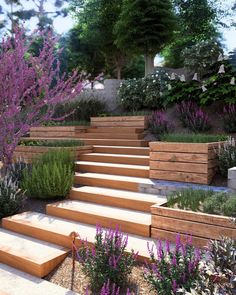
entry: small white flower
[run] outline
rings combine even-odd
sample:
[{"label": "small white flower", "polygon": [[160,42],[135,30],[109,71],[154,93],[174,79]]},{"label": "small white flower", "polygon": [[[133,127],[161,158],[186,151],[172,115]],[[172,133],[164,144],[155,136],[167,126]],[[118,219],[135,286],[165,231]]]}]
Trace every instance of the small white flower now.
[{"label": "small white flower", "polygon": [[231,85],[235,85],[235,77],[233,77],[230,82]]},{"label": "small white flower", "polygon": [[184,74],[180,76],[180,80],[181,82],[185,82],[186,80],[185,75]]},{"label": "small white flower", "polygon": [[203,84],[202,89],[202,91],[205,92],[207,91],[207,89]]},{"label": "small white flower", "polygon": [[170,79],[171,80],[175,80],[175,73],[172,73]]},{"label": "small white flower", "polygon": [[194,81],[198,81],[198,75],[199,74],[195,73],[192,80]]},{"label": "small white flower", "polygon": [[169,83],[167,86],[169,91],[170,89],[171,91],[172,87]]},{"label": "small white flower", "polygon": [[221,53],[218,57],[218,61],[223,61],[223,55]]},{"label": "small white flower", "polygon": [[218,74],[222,74],[225,73],[225,68],[223,64],[222,64],[219,69]]}]

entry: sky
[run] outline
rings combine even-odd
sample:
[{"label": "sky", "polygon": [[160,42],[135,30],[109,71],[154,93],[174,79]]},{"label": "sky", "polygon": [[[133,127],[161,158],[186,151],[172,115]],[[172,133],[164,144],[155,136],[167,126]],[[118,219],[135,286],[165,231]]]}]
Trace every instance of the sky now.
[{"label": "sky", "polygon": [[[227,29],[222,29],[223,37],[223,42],[225,46],[225,51],[226,53],[230,51],[235,48],[236,48],[236,28],[225,28]],[[66,33],[69,29],[73,27],[74,22],[71,16],[67,16],[66,18],[61,17],[57,17],[54,21],[54,27],[56,31],[60,34]],[[31,30],[35,29],[37,23],[37,19],[33,19],[29,22],[26,22],[26,26]],[[33,7],[32,5],[32,1],[28,1],[22,0],[21,2],[26,9],[29,9]],[[55,9],[53,5],[52,4],[52,0],[48,0],[48,2],[46,6],[46,10],[51,11]],[[227,9],[235,0],[222,0]],[[0,0],[0,4],[4,6],[4,1]],[[2,17],[3,19],[3,15],[0,15],[0,21]],[[234,21],[236,24],[236,15]]]}]

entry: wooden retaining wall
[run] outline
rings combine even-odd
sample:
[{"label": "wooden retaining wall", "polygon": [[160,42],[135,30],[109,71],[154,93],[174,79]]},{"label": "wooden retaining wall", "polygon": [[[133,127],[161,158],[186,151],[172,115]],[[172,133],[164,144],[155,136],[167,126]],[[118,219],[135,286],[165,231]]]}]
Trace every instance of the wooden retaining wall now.
[{"label": "wooden retaining wall", "polygon": [[229,217],[214,215],[183,210],[171,208],[162,207],[157,205],[151,206],[152,220],[151,236],[156,239],[168,240],[175,243],[177,233],[179,233],[183,242],[186,241],[186,234],[192,236],[193,245],[199,247],[203,247],[207,245],[210,239],[219,240],[221,236],[225,236],[236,239],[236,226],[231,222]]},{"label": "wooden retaining wall", "polygon": [[174,181],[203,184],[210,184],[218,168],[218,165],[216,152],[220,143],[186,143],[152,142],[150,144],[150,178],[155,179]]},{"label": "wooden retaining wall", "polygon": [[49,138],[74,138],[79,137],[77,136],[82,134],[80,133],[85,133],[87,130],[88,126],[44,126],[40,127],[32,127],[30,130],[30,137],[34,137]]},{"label": "wooden retaining wall", "polygon": [[148,128],[149,118],[148,116],[116,116],[112,117],[92,117],[91,120],[91,126],[96,127],[136,127],[146,129]]},{"label": "wooden retaining wall", "polygon": [[[37,158],[43,154],[53,150],[57,150],[62,149],[62,147],[53,147],[33,146],[17,146],[17,147],[14,153],[13,160],[15,161],[19,161],[19,160],[27,163],[31,163],[33,159]],[[79,156],[85,153],[92,153],[93,151],[93,146],[80,146],[75,148],[71,147],[66,147],[63,149],[69,149],[67,150],[75,151],[76,155],[76,158],[79,159]]]}]

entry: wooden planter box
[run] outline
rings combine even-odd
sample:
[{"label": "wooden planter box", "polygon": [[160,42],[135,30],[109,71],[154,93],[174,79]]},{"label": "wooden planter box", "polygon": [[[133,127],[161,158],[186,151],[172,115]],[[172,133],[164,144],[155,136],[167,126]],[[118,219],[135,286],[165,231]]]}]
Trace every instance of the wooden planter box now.
[{"label": "wooden planter box", "polygon": [[91,120],[91,126],[96,127],[133,127],[147,129],[148,127],[149,120],[149,116],[116,116],[112,117],[92,117]]},{"label": "wooden planter box", "polygon": [[168,240],[175,243],[177,233],[179,233],[183,242],[186,241],[186,234],[191,235],[192,237],[193,245],[199,247],[203,247],[207,245],[209,241],[209,239],[218,240],[223,236],[225,236],[236,239],[236,226],[231,222],[229,217],[214,215],[183,210],[163,207],[157,205],[151,206],[152,220],[151,237],[157,239]]},{"label": "wooden planter box", "polygon": [[150,142],[150,178],[154,179],[184,182],[202,184],[210,184],[218,168],[217,156],[216,153],[220,143],[183,143],[161,142]]},{"label": "wooden planter box", "polygon": [[88,128],[88,126],[44,126],[40,127],[32,127],[30,130],[30,137],[34,137],[39,138],[37,137],[44,138],[75,138],[82,133],[86,132],[86,131]]},{"label": "wooden planter box", "polygon": [[[13,160],[16,161],[22,161],[26,163],[31,163],[33,159],[37,158],[43,154],[48,152],[52,150],[58,150],[62,148],[63,147],[54,147],[34,146],[17,146],[17,147],[14,153]],[[81,154],[88,153],[92,153],[93,151],[93,147],[91,146],[79,146],[74,148],[72,147],[67,147],[63,148],[68,150],[75,151],[77,160]]]}]

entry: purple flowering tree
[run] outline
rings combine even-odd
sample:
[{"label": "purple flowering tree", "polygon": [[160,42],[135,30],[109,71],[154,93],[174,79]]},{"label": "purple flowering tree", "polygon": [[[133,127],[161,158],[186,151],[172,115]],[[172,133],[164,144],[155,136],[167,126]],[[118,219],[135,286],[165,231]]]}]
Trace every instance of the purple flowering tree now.
[{"label": "purple flowering tree", "polygon": [[[57,39],[51,32],[46,32],[36,33],[29,37],[26,37],[24,28],[16,28],[13,35],[2,39],[0,50],[0,160],[6,165],[11,163],[14,151],[21,138],[34,126],[38,126],[45,122],[52,120],[56,106],[60,103],[65,103],[77,96],[80,92],[82,88],[81,77],[76,71],[68,78],[60,74],[60,64],[57,57],[60,51],[55,55]],[[38,55],[34,57],[30,52],[30,45],[38,38],[42,38],[42,45]],[[54,120],[63,120],[63,118],[54,118]]]}]

